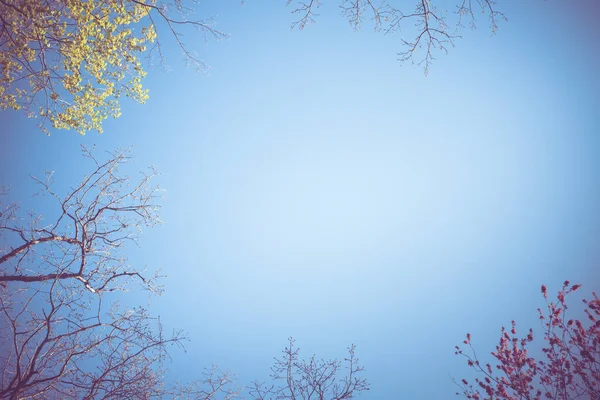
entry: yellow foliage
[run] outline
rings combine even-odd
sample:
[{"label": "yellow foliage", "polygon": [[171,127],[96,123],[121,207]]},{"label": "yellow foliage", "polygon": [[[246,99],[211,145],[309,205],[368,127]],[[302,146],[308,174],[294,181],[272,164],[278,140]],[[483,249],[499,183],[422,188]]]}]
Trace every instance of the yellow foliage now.
[{"label": "yellow foliage", "polygon": [[102,122],[110,116],[115,117],[121,115],[117,97],[124,95],[142,103],[148,98],[147,90],[143,89],[141,80],[145,74],[141,66],[140,57],[148,45],[156,40],[156,33],[152,21],[147,17],[156,0],[146,0],[144,4],[126,0],[66,0],[56,1],[18,0],[0,0],[0,29],[4,32],[0,37],[0,109],[17,109],[23,108],[42,118],[42,130],[44,121],[49,121],[56,128],[73,129],[82,134],[90,130],[102,131]]}]

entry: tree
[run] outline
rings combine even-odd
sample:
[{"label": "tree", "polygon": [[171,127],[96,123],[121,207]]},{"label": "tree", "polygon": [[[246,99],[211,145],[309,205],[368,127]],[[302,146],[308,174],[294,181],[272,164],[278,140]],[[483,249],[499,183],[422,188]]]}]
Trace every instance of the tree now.
[{"label": "tree", "polygon": [[160,53],[160,45],[157,41],[157,33],[160,27],[171,33],[190,61],[200,68],[205,66],[194,54],[188,51],[181,40],[181,28],[187,26],[194,27],[206,34],[219,38],[226,36],[213,28],[212,19],[200,20],[187,20],[187,14],[191,12],[180,0],[92,0],[83,2],[78,0],[0,0],[0,108],[24,109],[29,116],[41,118],[40,127],[47,132],[45,125],[49,121],[54,128],[75,130],[82,134],[90,130],[102,131],[102,122],[107,118],[120,116],[119,97],[125,95],[142,104],[148,97],[147,90],[142,88],[141,81],[145,74],[140,58],[149,45]]},{"label": "tree", "polygon": [[600,299],[594,292],[592,300],[583,299],[585,314],[589,320],[587,324],[575,319],[567,318],[566,313],[567,308],[566,297],[579,289],[581,285],[570,286],[569,281],[565,281],[562,288],[558,293],[556,302],[549,302],[547,298],[547,287],[542,285],[541,290],[547,305],[547,314],[538,308],[547,346],[542,349],[546,360],[537,360],[528,355],[527,346],[535,339],[532,328],[524,338],[517,337],[516,325],[513,320],[510,333],[502,326],[500,341],[492,355],[497,361],[494,369],[489,362],[483,367],[472,346],[471,335],[467,334],[464,344],[469,346],[470,352],[466,353],[456,345],[456,354],[466,357],[468,365],[484,377],[476,378],[474,386],[464,379],[458,385],[467,399],[525,399],[529,400],[550,399],[572,400],[577,399],[587,399],[591,400],[600,398]]},{"label": "tree", "polygon": [[[159,224],[159,187],[151,185],[157,171],[151,169],[134,184],[122,170],[132,158],[127,150],[111,151],[103,162],[93,150],[82,147],[83,154],[91,163],[93,171],[61,197],[56,189],[52,173],[47,173],[45,179],[34,179],[56,208],[44,216],[31,212],[22,217],[16,204],[0,204],[0,300],[0,399],[175,399],[230,400],[238,397],[243,388],[235,385],[235,376],[214,366],[205,370],[200,378],[192,382],[168,382],[164,379],[169,346],[182,346],[187,337],[182,331],[165,332],[159,318],[151,315],[145,308],[132,304],[119,304],[123,292],[130,291],[136,286],[153,294],[161,294],[160,273],[152,274],[128,264],[126,254],[128,242],[135,243],[143,228]],[[286,358],[275,362],[273,378],[279,380],[285,370],[298,376],[285,378],[291,391],[302,397],[310,390],[328,399],[349,399],[355,393],[369,389],[366,380],[357,376],[363,369],[357,365],[353,346],[349,348],[348,375],[341,381],[335,376],[342,365],[337,361],[298,361],[298,352],[290,338],[290,346],[285,350]],[[266,399],[269,394],[281,395],[285,389],[255,385],[256,398]]]},{"label": "tree", "polygon": [[317,360],[314,355],[308,360],[300,360],[298,354],[300,349],[294,347],[294,339],[290,338],[288,347],[284,348],[282,358],[276,359],[271,369],[271,377],[274,382],[284,381],[280,384],[275,383],[271,386],[255,381],[249,395],[256,400],[279,399],[320,399],[335,400],[350,399],[364,391],[369,390],[369,385],[366,379],[358,376],[364,369],[358,365],[358,360],[355,356],[355,345],[348,348],[349,356],[344,359],[347,371],[342,378],[338,377],[342,363],[337,360]]},{"label": "tree", "polygon": [[[459,0],[454,3],[454,11],[449,13],[448,8],[440,8],[431,0],[417,0],[412,10],[402,10],[395,5],[397,2],[383,0],[379,1],[365,0],[342,0],[340,7],[342,14],[349,22],[353,29],[360,30],[365,20],[371,20],[374,30],[389,34],[398,32],[402,29],[408,29],[410,33],[406,37],[400,38],[402,49],[397,54],[400,62],[410,62],[423,67],[426,76],[430,66],[435,59],[434,54],[436,50],[448,54],[448,47],[453,47],[457,39],[462,38],[457,32],[466,25],[474,29],[476,25],[476,14],[480,14],[487,19],[492,33],[497,31],[499,22],[507,20],[506,16],[496,8],[496,0]],[[322,0],[312,0],[308,2],[298,1],[296,8],[291,12],[299,17],[291,26],[304,29],[306,25],[315,22],[316,11],[322,6]],[[287,0],[288,5],[293,1]]]},{"label": "tree", "polygon": [[[205,65],[182,41],[182,28],[194,27],[204,34],[217,39],[224,38],[225,34],[215,29],[213,19],[189,19],[193,9],[182,0],[92,0],[83,2],[78,0],[0,0],[0,109],[22,109],[31,117],[40,118],[39,127],[47,133],[46,123],[58,129],[73,129],[82,134],[94,129],[102,133],[102,123],[109,117],[118,117],[120,113],[119,97],[126,96],[142,104],[148,99],[148,93],[141,83],[145,73],[141,58],[148,48],[155,50],[162,56],[158,33],[163,31],[172,36],[190,62],[202,69]],[[397,54],[402,62],[409,61],[422,66],[427,74],[436,50],[446,53],[459,37],[457,30],[465,24],[475,27],[475,15],[480,12],[488,18],[492,33],[498,29],[498,21],[506,19],[496,8],[494,0],[458,0],[453,12],[437,8],[432,0],[417,0],[413,10],[406,13],[387,1],[343,0],[340,6],[343,15],[354,29],[360,29],[365,20],[372,20],[375,30],[389,34],[400,30],[409,31],[408,36],[400,39],[403,49]],[[297,17],[292,26],[301,29],[314,20],[322,1],[312,0],[308,2],[298,1],[291,11]]]},{"label": "tree", "polygon": [[143,289],[160,295],[159,275],[148,276],[144,271],[128,265],[124,252],[127,242],[135,241],[142,228],[158,224],[158,187],[150,185],[156,172],[152,169],[133,186],[119,169],[131,159],[127,151],[109,153],[107,161],[100,161],[92,151],[84,148],[83,153],[92,163],[94,170],[63,197],[54,190],[51,172],[42,180],[35,180],[41,187],[41,193],[50,196],[56,207],[56,213],[45,217],[30,213],[26,219],[20,217],[17,205],[6,205],[0,208],[0,236],[5,247],[0,252],[0,399],[45,398],[74,399],[159,399],[166,395],[174,398],[209,399],[219,395],[231,398],[240,391],[234,387],[232,375],[214,368],[207,371],[204,377],[188,385],[169,386],[163,380],[169,345],[181,345],[187,337],[181,332],[165,333],[159,318],[153,317],[143,307],[119,304],[117,294],[130,289],[137,284]]}]

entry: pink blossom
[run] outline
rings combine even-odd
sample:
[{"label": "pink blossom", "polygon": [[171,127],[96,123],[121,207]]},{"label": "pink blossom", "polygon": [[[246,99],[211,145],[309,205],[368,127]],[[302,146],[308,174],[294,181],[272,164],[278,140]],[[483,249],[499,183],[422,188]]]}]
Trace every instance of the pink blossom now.
[{"label": "pink blossom", "polygon": [[[463,394],[469,399],[493,398],[499,400],[514,400],[518,399],[541,400],[542,398],[567,400],[584,399],[600,399],[600,371],[597,367],[600,356],[600,300],[595,292],[592,300],[582,300],[585,307],[584,311],[589,321],[586,326],[578,319],[570,319],[565,323],[567,310],[566,299],[568,295],[582,286],[574,285],[567,290],[570,281],[565,281],[563,289],[557,294],[558,303],[548,302],[546,285],[542,285],[542,293],[546,302],[547,312],[538,309],[542,326],[543,339],[548,343],[542,350],[545,359],[537,360],[528,356],[527,344],[534,340],[533,328],[524,338],[517,337],[515,321],[511,321],[512,327],[509,335],[506,329],[502,326],[500,339],[495,352],[490,353],[497,362],[495,366],[498,375],[493,374],[494,369],[490,363],[486,363],[486,369],[481,368],[475,350],[471,349],[471,355],[464,354],[459,347],[457,353],[466,357],[468,365],[484,376],[483,379],[476,379],[477,385],[469,387],[464,379]],[[471,347],[471,335],[467,334],[467,342]]]}]

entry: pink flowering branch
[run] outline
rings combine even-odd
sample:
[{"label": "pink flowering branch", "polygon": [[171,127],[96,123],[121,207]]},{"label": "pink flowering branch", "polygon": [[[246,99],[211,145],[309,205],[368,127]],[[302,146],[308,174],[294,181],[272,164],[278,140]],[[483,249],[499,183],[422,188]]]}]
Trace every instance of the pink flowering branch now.
[{"label": "pink flowering branch", "polygon": [[466,358],[468,366],[474,369],[480,376],[471,384],[465,379],[455,383],[461,388],[462,394],[468,399],[529,400],[552,399],[570,400],[579,399],[600,399],[600,300],[595,292],[591,300],[583,299],[584,309],[588,322],[567,318],[566,312],[567,308],[566,297],[579,289],[581,285],[570,285],[569,281],[565,281],[562,288],[558,293],[556,302],[549,302],[546,285],[542,285],[541,290],[546,303],[546,312],[538,309],[544,333],[544,340],[548,343],[542,350],[545,360],[537,360],[529,356],[527,347],[534,339],[533,329],[529,329],[529,333],[523,339],[517,336],[516,323],[512,320],[510,332],[503,326],[499,343],[491,354],[496,360],[495,366],[490,363],[482,365],[471,343],[471,336],[468,332],[463,343],[471,350],[466,353],[460,346],[456,346],[456,354]]}]

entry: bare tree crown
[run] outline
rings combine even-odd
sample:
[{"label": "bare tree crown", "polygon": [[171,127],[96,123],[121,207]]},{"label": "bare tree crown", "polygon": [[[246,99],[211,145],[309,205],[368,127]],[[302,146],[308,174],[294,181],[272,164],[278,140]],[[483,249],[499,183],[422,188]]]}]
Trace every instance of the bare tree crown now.
[{"label": "bare tree crown", "polygon": [[[356,30],[361,29],[366,22],[370,22],[375,30],[388,34],[396,33],[402,30],[402,37],[400,38],[401,50],[397,53],[399,61],[412,63],[421,66],[427,75],[431,64],[435,59],[435,52],[448,53],[449,48],[454,46],[457,39],[461,38],[459,31],[467,25],[471,28],[476,28],[477,14],[487,19],[492,33],[497,32],[499,22],[507,20],[506,16],[499,11],[494,0],[460,0],[453,3],[454,8],[445,8],[440,1],[428,0],[416,0],[412,9],[400,8],[399,2],[383,0],[376,1],[366,0],[342,0],[340,5],[341,13],[348,21],[351,27]],[[322,0],[299,1],[287,0],[287,5],[294,3],[292,13],[296,18],[291,27],[303,30],[307,25],[316,22],[317,12],[323,4]]]},{"label": "bare tree crown", "polygon": [[145,288],[156,292],[155,277],[146,277],[143,271],[128,265],[122,251],[127,241],[135,241],[141,228],[158,223],[157,187],[149,185],[155,171],[142,176],[138,183],[131,185],[128,177],[122,175],[119,167],[131,159],[127,151],[118,151],[108,154],[107,160],[101,161],[91,149],[83,148],[83,154],[90,162],[93,171],[63,196],[53,190],[51,172],[42,180],[34,178],[56,206],[55,219],[47,220],[33,213],[22,219],[16,205],[4,205],[0,215],[0,230],[3,245],[0,255],[0,399],[33,399],[158,398],[163,393],[162,364],[168,355],[166,349],[168,344],[180,344],[185,337],[181,332],[165,335],[159,320],[151,316],[142,307],[121,307],[110,292],[128,289],[135,280]]},{"label": "bare tree crown", "polygon": [[[348,356],[343,363],[337,359],[331,360],[318,360],[313,356],[307,360],[299,359],[299,348],[295,347],[295,340],[290,337],[288,346],[284,349],[280,358],[275,358],[274,364],[271,368],[271,378],[274,383],[270,385],[256,381],[251,388],[250,394],[255,400],[284,399],[306,400],[313,399],[340,400],[353,398],[362,392],[369,390],[369,385],[366,379],[360,376],[365,369],[358,365],[358,360],[355,355],[355,345],[348,348]],[[345,368],[341,368],[344,363]]]}]

